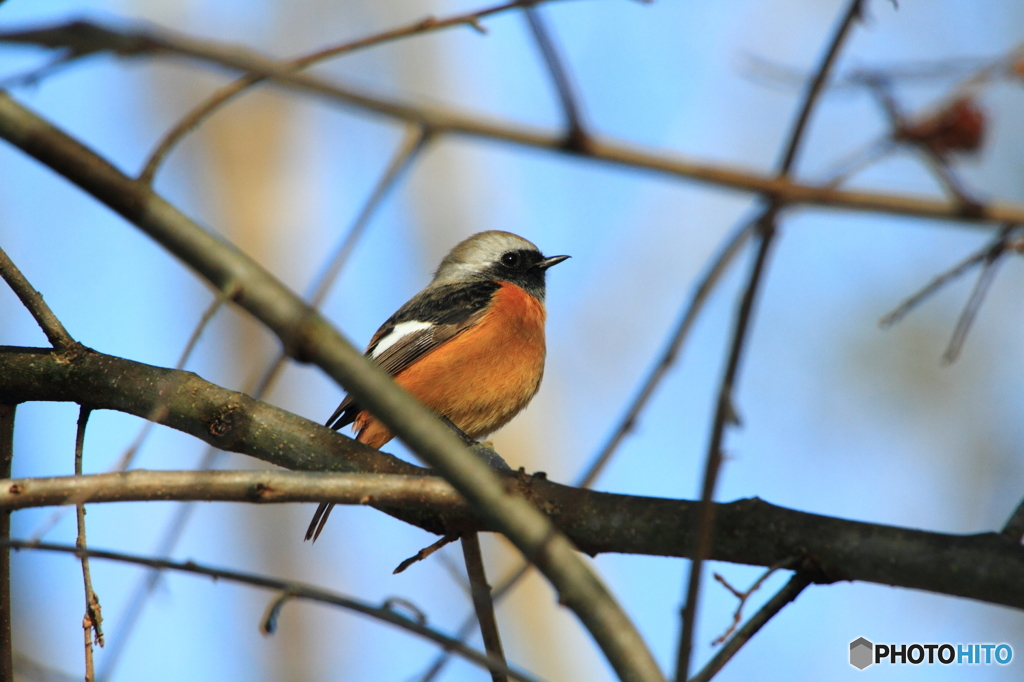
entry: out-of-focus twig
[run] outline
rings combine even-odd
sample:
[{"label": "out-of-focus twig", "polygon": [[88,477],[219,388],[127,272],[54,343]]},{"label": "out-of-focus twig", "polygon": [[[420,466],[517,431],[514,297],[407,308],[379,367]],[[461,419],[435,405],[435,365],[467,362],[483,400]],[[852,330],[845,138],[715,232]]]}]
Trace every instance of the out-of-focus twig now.
[{"label": "out-of-focus twig", "polygon": [[[756,221],[759,244],[746,286],[740,301],[728,353],[728,357],[716,400],[716,409],[705,463],[700,506],[700,518],[695,555],[690,567],[684,604],[681,610],[681,623],[675,678],[677,682],[684,682],[688,677],[700,589],[703,562],[710,554],[713,541],[714,515],[713,499],[723,455],[722,446],[726,427],[737,420],[733,392],[738,375],[741,357],[745,347],[755,302],[762,281],[766,263],[776,234],[776,219],[780,205],[777,198],[769,198],[769,203],[760,219]],[[785,177],[789,175],[797,158],[812,111],[818,101],[840,51],[855,23],[862,16],[863,0],[850,0],[807,87],[783,149],[778,168],[778,177]]]},{"label": "out-of-focus twig", "polygon": [[[330,58],[353,52],[359,49],[382,44],[395,40],[460,25],[467,25],[482,33],[487,30],[478,22],[484,18],[519,6],[520,0],[515,0],[480,10],[441,19],[430,17],[414,22],[408,25],[330,47],[279,63],[283,69],[298,71]],[[185,115],[166,133],[151,153],[139,175],[139,180],[147,184],[151,184],[157,170],[174,146],[187,134],[193,130],[222,106],[237,95],[257,84],[266,80],[266,76],[258,73],[249,73],[235,81],[219,89]]]},{"label": "out-of-focus twig", "polygon": [[589,136],[584,125],[581,104],[570,72],[553,39],[550,31],[538,7],[533,3],[523,4],[525,17],[553,81],[564,114],[567,130],[565,140],[567,148],[580,151],[585,148],[589,140]]},{"label": "out-of-focus twig", "polygon": [[720,247],[717,254],[706,268],[683,307],[679,320],[666,346],[608,439],[574,483],[578,487],[586,488],[592,485],[625,439],[635,428],[639,418],[660,384],[676,361],[693,325],[712,291],[752,233],[752,223],[745,220]]},{"label": "out-of-focus twig", "polygon": [[[278,579],[262,575],[215,568],[201,565],[192,561],[178,562],[116,552],[91,549],[82,549],[57,543],[40,543],[12,540],[0,544],[16,549],[49,551],[73,554],[80,557],[110,560],[144,566],[163,571],[174,571],[206,576],[218,580],[224,580],[289,594],[291,598],[300,599],[342,607],[391,624],[436,643],[444,648],[477,665],[487,669],[502,668],[501,664],[493,661],[489,657],[434,629],[428,627],[416,619],[411,619],[390,608],[373,606],[364,602],[310,585]],[[504,670],[508,676],[523,682],[535,682],[535,678],[505,666]]]},{"label": "out-of-focus twig", "polygon": [[950,341],[941,359],[945,365],[955,361],[963,347],[963,343],[995,274],[998,265],[1007,251],[1024,251],[1024,235],[1018,233],[1018,225],[1010,224],[1003,226],[996,238],[984,247],[951,268],[935,277],[930,283],[903,302],[879,321],[881,327],[886,328],[901,320],[907,314],[944,285],[976,265],[981,265],[979,277],[959,318]]},{"label": "out-of-focus twig", "polygon": [[976,282],[955,327],[948,345],[941,358],[942,364],[947,365],[954,363],[960,355],[964,342],[987,292],[995,276],[998,266],[1002,262],[1002,258],[997,257],[992,259],[986,259],[983,263]]}]

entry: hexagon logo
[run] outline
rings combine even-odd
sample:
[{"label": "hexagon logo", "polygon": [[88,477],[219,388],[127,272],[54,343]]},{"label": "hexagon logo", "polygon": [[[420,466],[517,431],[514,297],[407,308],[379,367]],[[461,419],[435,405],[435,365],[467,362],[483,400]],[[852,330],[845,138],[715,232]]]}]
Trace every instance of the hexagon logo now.
[{"label": "hexagon logo", "polygon": [[873,664],[873,643],[862,636],[850,643],[850,647],[849,660],[850,664],[860,670],[863,670]]}]

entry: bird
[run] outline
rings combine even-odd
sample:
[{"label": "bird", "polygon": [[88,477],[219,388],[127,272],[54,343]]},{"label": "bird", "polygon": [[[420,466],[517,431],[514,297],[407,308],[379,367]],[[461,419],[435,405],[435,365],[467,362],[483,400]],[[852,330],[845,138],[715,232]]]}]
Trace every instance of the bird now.
[{"label": "bird", "polygon": [[[477,440],[501,428],[526,407],[539,389],[545,365],[545,282],[547,269],[570,258],[566,255],[545,257],[535,244],[511,232],[493,230],[477,233],[460,242],[444,257],[429,284],[388,318],[372,337],[364,354],[422,403],[470,439]],[[344,398],[325,425],[336,430],[352,424],[356,440],[378,450],[393,438],[393,433],[349,395]],[[316,542],[335,504],[321,502],[304,536]]]}]

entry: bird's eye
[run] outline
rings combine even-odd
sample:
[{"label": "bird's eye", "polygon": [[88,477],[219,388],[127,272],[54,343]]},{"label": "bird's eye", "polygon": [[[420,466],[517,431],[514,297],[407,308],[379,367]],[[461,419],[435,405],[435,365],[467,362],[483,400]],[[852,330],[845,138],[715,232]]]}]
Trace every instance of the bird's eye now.
[{"label": "bird's eye", "polygon": [[501,261],[503,265],[513,268],[519,265],[520,259],[519,253],[511,252],[507,252],[501,256]]}]

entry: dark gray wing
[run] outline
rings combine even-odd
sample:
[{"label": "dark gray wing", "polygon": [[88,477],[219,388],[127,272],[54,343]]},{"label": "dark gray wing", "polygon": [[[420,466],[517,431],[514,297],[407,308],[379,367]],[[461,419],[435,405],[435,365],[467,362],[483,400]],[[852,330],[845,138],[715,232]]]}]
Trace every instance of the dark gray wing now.
[{"label": "dark gray wing", "polygon": [[[391,376],[395,376],[415,361],[474,325],[483,317],[494,294],[501,287],[500,282],[489,281],[449,284],[425,289],[403,306],[376,331],[368,346],[366,354]],[[351,423],[361,410],[351,396],[346,396],[327,422],[327,426],[336,430]],[[385,350],[376,352],[383,345]]]}]

